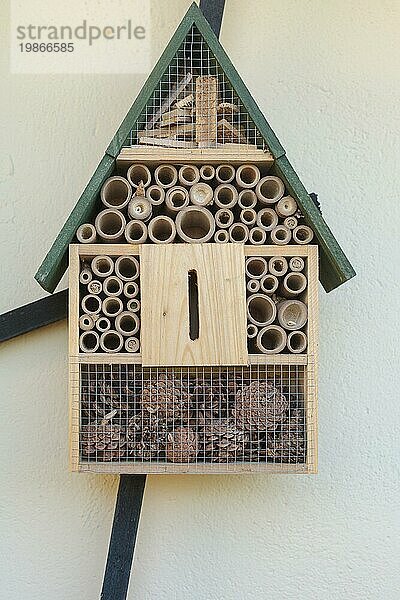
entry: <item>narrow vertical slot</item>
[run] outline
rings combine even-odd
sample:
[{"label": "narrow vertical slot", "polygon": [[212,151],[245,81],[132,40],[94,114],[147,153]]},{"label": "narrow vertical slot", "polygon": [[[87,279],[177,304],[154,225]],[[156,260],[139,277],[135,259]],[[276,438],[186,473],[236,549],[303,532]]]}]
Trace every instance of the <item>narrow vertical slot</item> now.
[{"label": "narrow vertical slot", "polygon": [[189,336],[191,340],[195,340],[199,338],[199,306],[198,285],[198,281],[197,272],[194,270],[190,270],[188,273],[188,290],[189,312]]}]

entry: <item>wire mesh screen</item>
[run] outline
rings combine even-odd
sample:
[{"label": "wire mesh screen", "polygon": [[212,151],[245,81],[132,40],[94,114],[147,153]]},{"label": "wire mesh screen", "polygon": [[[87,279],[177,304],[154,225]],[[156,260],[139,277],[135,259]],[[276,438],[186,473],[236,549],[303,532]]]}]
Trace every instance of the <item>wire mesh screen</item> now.
[{"label": "wire mesh screen", "polygon": [[203,147],[216,147],[228,144],[239,144],[268,150],[267,145],[249,115],[226,75],[196,27],[193,26],[163,75],[130,135],[125,145],[132,146],[137,144],[180,148]]},{"label": "wire mesh screen", "polygon": [[246,367],[143,368],[134,364],[81,364],[78,387],[74,396],[79,417],[79,459],[81,466],[97,463],[119,463],[115,471],[123,464],[142,464],[141,472],[146,472],[147,466],[161,463],[168,472],[168,465],[182,464],[197,467],[197,472],[201,472],[201,466],[217,464],[228,467],[234,463],[262,465],[272,464],[284,466],[303,465],[311,458],[314,448],[307,415],[312,407],[307,399],[313,384],[305,365],[253,365]]}]

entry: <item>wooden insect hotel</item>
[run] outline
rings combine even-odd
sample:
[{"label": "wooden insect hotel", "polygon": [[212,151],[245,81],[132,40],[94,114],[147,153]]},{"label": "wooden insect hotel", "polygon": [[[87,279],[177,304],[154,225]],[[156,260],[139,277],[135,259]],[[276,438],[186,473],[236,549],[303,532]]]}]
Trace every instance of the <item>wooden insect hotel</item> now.
[{"label": "wooden insect hotel", "polygon": [[71,462],[73,470],[115,473],[222,473],[253,472],[314,473],[317,467],[318,277],[327,292],[354,276],[354,271],[287,159],[285,152],[197,6],[192,5],[138,96],[36,276],[43,287],[52,292],[69,263],[69,345]]}]

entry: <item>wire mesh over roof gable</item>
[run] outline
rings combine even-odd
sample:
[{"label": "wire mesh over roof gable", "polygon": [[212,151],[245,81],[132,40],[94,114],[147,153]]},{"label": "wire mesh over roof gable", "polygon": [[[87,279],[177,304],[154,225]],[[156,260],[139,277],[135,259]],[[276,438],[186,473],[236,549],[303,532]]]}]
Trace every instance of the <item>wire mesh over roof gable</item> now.
[{"label": "wire mesh over roof gable", "polygon": [[[196,26],[192,25],[183,42],[168,65],[132,129],[124,146],[133,146],[143,143],[163,146],[184,147],[196,147],[196,88],[200,78],[215,78],[217,91],[216,138],[215,142],[204,143],[201,147],[220,146],[230,143],[236,143],[269,151],[268,145],[258,129],[231,82],[204,38]],[[214,108],[210,101],[208,119],[212,121],[211,114]]]}]

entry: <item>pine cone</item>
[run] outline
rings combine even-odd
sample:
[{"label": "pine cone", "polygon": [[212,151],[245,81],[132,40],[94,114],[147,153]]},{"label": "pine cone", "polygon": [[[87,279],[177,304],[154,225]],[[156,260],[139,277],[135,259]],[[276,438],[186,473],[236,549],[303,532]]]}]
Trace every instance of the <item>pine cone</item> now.
[{"label": "pine cone", "polygon": [[203,431],[206,457],[210,457],[213,462],[225,462],[238,460],[244,457],[246,444],[248,441],[248,434],[238,427],[233,420],[227,418],[223,418],[209,421],[205,426]]},{"label": "pine cone", "polygon": [[142,394],[142,410],[154,415],[170,424],[176,421],[186,421],[190,415],[190,404],[191,396],[185,384],[178,378],[173,378],[162,373],[158,378],[154,378],[144,383]]},{"label": "pine cone", "polygon": [[108,414],[102,419],[97,420],[81,427],[81,448],[83,455],[93,457],[98,461],[110,461],[117,460],[125,455],[126,451],[126,439],[123,433],[121,426],[112,422],[112,418],[117,414],[116,410]]},{"label": "pine cone", "polygon": [[129,454],[138,459],[148,461],[157,458],[164,454],[167,436],[167,428],[166,423],[155,415],[146,413],[136,415],[129,420],[126,433]]},{"label": "pine cone", "polygon": [[204,382],[196,386],[194,389],[192,400],[192,405],[200,423],[204,424],[209,421],[212,417],[219,418],[226,416],[228,408],[228,402],[226,382],[217,380],[211,384]]},{"label": "pine cone", "polygon": [[179,427],[168,434],[166,449],[166,457],[168,462],[184,463],[195,462],[198,451],[198,436],[196,432],[188,427]]},{"label": "pine cone", "polygon": [[268,382],[253,381],[237,393],[234,408],[232,412],[238,426],[246,430],[256,430],[260,431],[273,430],[282,422],[289,407],[289,404],[285,396],[274,386]]},{"label": "pine cone", "polygon": [[305,438],[305,416],[303,410],[295,409],[290,411],[290,416],[282,425],[281,431],[277,436],[274,442],[268,447],[267,452],[269,458],[273,458],[275,462],[290,463],[301,463],[305,462],[306,453]]}]

